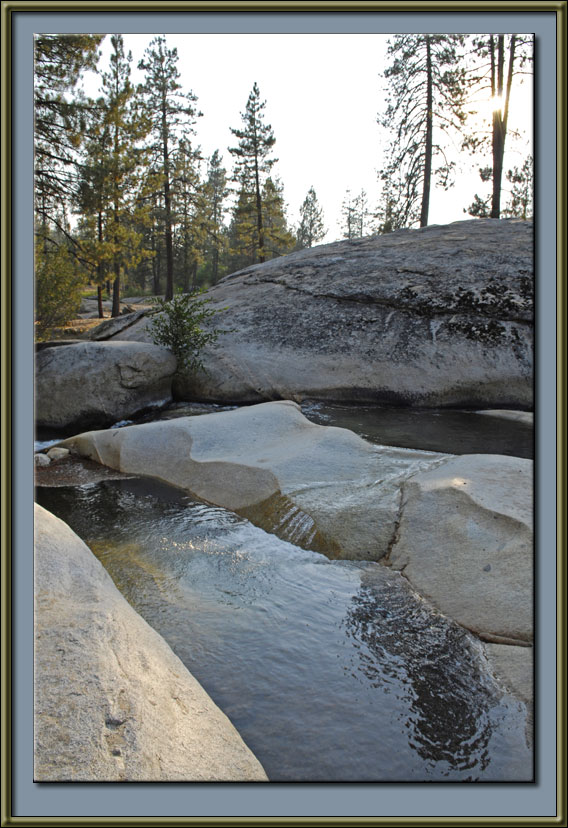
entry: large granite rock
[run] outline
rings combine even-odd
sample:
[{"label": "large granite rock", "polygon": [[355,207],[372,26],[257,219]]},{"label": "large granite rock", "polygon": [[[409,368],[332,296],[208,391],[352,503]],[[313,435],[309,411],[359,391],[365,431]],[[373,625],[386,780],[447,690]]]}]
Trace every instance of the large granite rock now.
[{"label": "large granite rock", "polygon": [[34,676],[35,704],[35,781],[266,781],[264,770],[228,720],[159,635],[136,612],[119,593],[105,569],[86,546],[66,524],[36,504],[35,509],[35,653]]},{"label": "large granite rock", "polygon": [[401,570],[418,592],[450,616],[485,640],[511,644],[529,644],[532,639],[533,623],[533,590],[532,461],[513,457],[482,455],[465,455],[447,460],[436,468],[418,474],[404,484],[400,516],[396,538],[392,546],[389,560],[392,566]]},{"label": "large granite rock", "polygon": [[172,400],[172,378],[176,369],[176,359],[168,349],[145,343],[116,341],[112,342],[82,342],[40,350],[36,356],[36,422],[39,426],[55,428],[106,426],[155,405],[161,405]]},{"label": "large granite rock", "polygon": [[153,476],[180,487],[209,502],[237,511],[263,528],[301,546],[341,558],[381,560],[402,571],[417,591],[440,609],[485,640],[510,644],[529,645],[532,635],[532,461],[512,457],[483,455],[452,456],[371,445],[345,429],[315,425],[307,420],[294,402],[268,403],[227,412],[83,434],[62,442],[64,447],[121,472]]},{"label": "large granite rock", "polygon": [[[245,269],[224,279],[207,293],[215,308],[229,308],[215,319],[216,326],[234,329],[203,353],[207,373],[189,381],[176,380],[175,394],[182,399],[253,402],[271,399],[331,399],[432,407],[451,406],[532,408],[533,380],[533,229],[530,221],[489,219],[466,221],[329,244],[302,251]],[[139,320],[117,335],[124,340],[149,340],[148,319]]]}]

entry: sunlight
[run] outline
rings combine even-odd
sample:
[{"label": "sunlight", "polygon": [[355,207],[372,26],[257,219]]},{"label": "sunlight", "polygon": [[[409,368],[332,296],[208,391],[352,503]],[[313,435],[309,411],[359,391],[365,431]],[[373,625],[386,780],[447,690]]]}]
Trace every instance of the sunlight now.
[{"label": "sunlight", "polygon": [[504,106],[504,101],[503,96],[494,96],[488,101],[490,108],[491,112],[501,111],[502,113]]}]

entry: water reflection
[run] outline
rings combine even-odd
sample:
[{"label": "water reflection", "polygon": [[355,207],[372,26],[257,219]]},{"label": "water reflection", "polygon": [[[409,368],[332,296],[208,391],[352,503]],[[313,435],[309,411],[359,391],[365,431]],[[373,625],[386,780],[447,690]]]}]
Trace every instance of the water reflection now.
[{"label": "water reflection", "polygon": [[350,429],[371,442],[383,445],[425,450],[454,454],[478,453],[511,455],[532,459],[534,455],[534,431],[532,425],[526,423],[480,415],[473,411],[444,409],[432,410],[427,409],[393,408],[365,405],[358,406],[306,401],[302,405],[303,414],[316,424],[337,426]]},{"label": "water reflection", "polygon": [[391,573],[368,570],[363,573],[361,587],[355,595],[345,618],[346,632],[356,643],[359,660],[358,669],[373,686],[388,688],[390,684],[406,683],[409,712],[407,724],[410,743],[422,758],[432,763],[446,762],[448,767],[462,771],[469,769],[486,770],[490,760],[488,748],[496,724],[487,711],[495,705],[497,690],[480,668],[480,647],[466,631],[434,611],[416,596],[409,598],[410,588],[400,583],[400,576]]}]

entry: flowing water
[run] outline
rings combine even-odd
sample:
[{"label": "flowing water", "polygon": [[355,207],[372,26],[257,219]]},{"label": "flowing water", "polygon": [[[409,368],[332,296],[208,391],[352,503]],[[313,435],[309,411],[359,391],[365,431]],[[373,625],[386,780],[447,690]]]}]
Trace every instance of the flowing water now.
[{"label": "flowing water", "polygon": [[271,781],[334,781],[531,780],[532,758],[525,742],[525,709],[498,688],[487,672],[481,646],[472,636],[437,612],[415,594],[401,575],[372,562],[333,561],[278,539],[225,510],[197,502],[176,489],[143,478],[113,479],[90,474],[86,465],[76,461],[77,475],[67,461],[67,472],[60,474],[57,486],[37,488],[37,501],[67,522],[92,548],[129,602],[159,632],[231,720],[265,768]]}]

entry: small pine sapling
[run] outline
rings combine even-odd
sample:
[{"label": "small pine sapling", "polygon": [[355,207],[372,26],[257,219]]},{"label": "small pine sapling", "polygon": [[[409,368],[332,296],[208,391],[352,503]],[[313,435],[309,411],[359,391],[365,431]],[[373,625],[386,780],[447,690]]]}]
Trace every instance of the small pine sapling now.
[{"label": "small pine sapling", "polygon": [[176,295],[169,302],[156,297],[155,301],[159,315],[152,321],[151,332],[154,343],[168,347],[177,358],[177,372],[188,374],[199,371],[206,371],[200,356],[202,349],[207,345],[216,341],[220,335],[229,332],[225,329],[203,327],[214,315],[228,308],[214,309],[207,307],[211,300],[197,298],[203,290],[192,293]]}]

